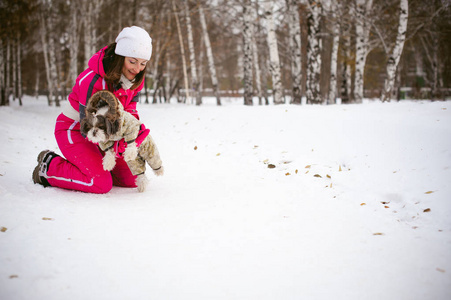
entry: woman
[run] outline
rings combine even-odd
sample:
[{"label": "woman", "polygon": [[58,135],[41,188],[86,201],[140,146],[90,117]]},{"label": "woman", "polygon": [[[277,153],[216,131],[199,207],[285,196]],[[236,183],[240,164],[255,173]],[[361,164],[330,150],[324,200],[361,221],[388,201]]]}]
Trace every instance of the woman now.
[{"label": "woman", "polygon": [[136,26],[124,28],[113,43],[103,48],[90,59],[86,70],[79,75],[69,97],[68,105],[56,120],[55,135],[59,148],[64,156],[64,158],[49,150],[42,151],[37,158],[38,164],[33,172],[33,181],[46,187],[50,186],[92,193],[106,193],[110,191],[113,185],[125,187],[136,187],[135,181],[137,177],[132,174],[123,158],[118,158],[114,169],[110,172],[103,170],[102,161],[103,155],[97,146],[86,139],[80,132],[80,122],[85,116],[85,107],[88,99],[97,91],[107,89],[114,93],[126,110],[139,119],[136,107],[139,98],[138,94],[142,89],[144,84],[146,65],[152,55],[152,40],[145,30]]}]

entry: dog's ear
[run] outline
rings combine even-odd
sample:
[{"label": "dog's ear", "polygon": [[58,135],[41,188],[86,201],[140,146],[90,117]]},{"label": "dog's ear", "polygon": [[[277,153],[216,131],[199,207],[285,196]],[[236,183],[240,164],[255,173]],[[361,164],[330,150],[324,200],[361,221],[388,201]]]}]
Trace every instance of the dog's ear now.
[{"label": "dog's ear", "polygon": [[106,133],[109,136],[114,134],[118,132],[119,130],[119,119],[117,118],[112,118],[107,116],[105,119]]},{"label": "dog's ear", "polygon": [[87,135],[88,131],[92,128],[92,125],[90,121],[88,121],[88,116],[81,121],[80,126],[80,130],[83,135]]}]

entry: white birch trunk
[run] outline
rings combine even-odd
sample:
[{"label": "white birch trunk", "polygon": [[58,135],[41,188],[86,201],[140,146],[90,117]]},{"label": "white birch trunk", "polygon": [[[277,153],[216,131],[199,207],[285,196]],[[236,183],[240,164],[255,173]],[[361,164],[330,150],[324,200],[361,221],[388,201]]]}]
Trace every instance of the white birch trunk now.
[{"label": "white birch trunk", "polygon": [[333,26],[333,39],[332,43],[331,64],[330,72],[331,72],[330,78],[329,91],[329,95],[328,104],[334,104],[336,103],[337,93],[337,76],[338,56],[339,42],[340,34],[339,36],[340,26],[338,20],[336,20]]},{"label": "white birch trunk", "polygon": [[[36,69],[34,73],[36,77],[35,86],[35,96],[37,100],[39,96],[39,92],[40,76],[40,71]],[[35,64],[37,65],[39,64],[39,60],[38,56],[35,56]]]},{"label": "white birch trunk", "polygon": [[[48,35],[48,43],[49,59],[50,75],[50,79],[52,82],[54,102],[55,102],[55,106],[60,107],[58,91],[59,87],[59,81],[57,69],[56,54],[56,49],[55,42],[52,35]],[[54,27],[53,25],[53,21],[52,17],[49,17],[47,23],[49,32],[53,32]]]},{"label": "white birch trunk", "polygon": [[11,92],[11,47],[12,47],[10,39],[7,39],[6,52],[6,66],[5,71],[6,69],[5,76],[5,93],[6,97],[5,100],[6,105],[10,104],[9,100]]},{"label": "white birch trunk", "polygon": [[274,4],[268,1],[264,3],[265,14],[267,29],[267,39],[269,48],[270,60],[270,65],[269,67],[272,78],[272,82],[274,99],[274,104],[280,104],[284,103],[282,85],[281,78],[281,74],[278,50],[277,39],[275,29],[274,19],[272,7]]},{"label": "white birch trunk", "polygon": [[199,89],[199,80],[197,72],[197,67],[196,58],[193,39],[193,34],[189,9],[188,4],[188,0],[184,0],[184,5],[186,21],[187,25],[188,41],[188,45],[190,56],[191,78],[192,88],[193,88],[196,100],[196,105],[201,105],[202,103],[201,91]]},{"label": "white birch trunk", "polygon": [[321,9],[320,5],[317,1],[313,0],[309,0],[309,15],[308,19],[309,23],[309,28],[307,57],[308,61],[307,78],[307,83],[306,81],[307,88],[306,95],[307,99],[307,103],[316,104],[322,103],[320,88],[321,59],[321,41],[319,36],[320,28],[320,23]]},{"label": "white birch trunk", "polygon": [[16,46],[17,40],[15,39],[11,41],[12,52],[11,50],[11,62],[10,66],[12,74],[11,77],[11,86],[12,96],[12,100],[15,101],[17,97],[17,79],[16,81],[17,75],[17,67],[16,69],[17,63],[17,58],[16,54],[17,44]]},{"label": "white birch trunk", "polygon": [[52,102],[53,96],[53,83],[51,79],[49,57],[47,39],[47,28],[43,12],[41,12],[40,15],[40,33],[44,59],[46,78],[47,82],[48,94],[48,104],[50,107]]},{"label": "white birch trunk", "polygon": [[88,65],[89,60],[92,56],[94,54],[91,49],[92,49],[92,28],[93,26],[92,21],[93,7],[94,3],[91,1],[87,1],[87,3],[85,2],[86,11],[85,11],[83,20],[84,28],[83,32],[84,40],[84,66],[87,67]]},{"label": "white birch trunk", "polygon": [[19,105],[22,106],[22,81],[21,62],[22,52],[21,48],[20,34],[18,34],[17,37],[17,53],[16,58],[17,78],[17,95],[16,95],[19,101]]},{"label": "white birch trunk", "polygon": [[289,18],[288,17],[290,54],[291,62],[292,92],[292,96],[291,103],[297,104],[301,104],[302,93],[301,92],[302,73],[301,46],[301,33],[299,12],[298,9],[299,0],[287,0],[287,7]]},{"label": "white birch trunk", "polygon": [[255,37],[256,33],[254,29],[254,33],[252,35],[252,51],[253,63],[255,71],[256,93],[259,100],[259,105],[262,105],[262,94],[261,77],[261,73],[259,63],[258,50],[257,43]]},{"label": "white birch trunk", "polygon": [[212,50],[209,36],[208,34],[205,16],[202,5],[199,2],[199,10],[200,20],[202,28],[204,42],[205,44],[205,48],[207,56],[209,72],[215,96],[217,101],[217,106],[221,105],[218,82],[214,60],[214,55],[213,57]]},{"label": "white birch trunk", "polygon": [[183,40],[180,23],[178,13],[176,10],[176,8],[174,0],[172,0],[173,11],[176,19],[176,22],[179,40],[180,48],[182,59],[182,63],[184,79],[185,93],[185,98],[186,103],[188,103],[186,100],[190,99],[189,98],[189,91],[188,78],[186,64]]},{"label": "white birch trunk", "polygon": [[405,41],[408,21],[408,0],[400,0],[400,12],[399,19],[398,32],[395,45],[388,59],[386,70],[386,77],[385,81],[384,88],[381,99],[383,102],[391,100],[391,95],[394,87],[396,71],[403,49]]},{"label": "white birch trunk", "polygon": [[352,96],[351,92],[352,82],[352,77],[350,61],[352,60],[351,53],[350,28],[350,23],[348,20],[344,20],[344,23],[342,23],[343,32],[342,33],[342,51],[344,58],[342,64],[342,68],[341,72],[342,76],[341,89],[341,97],[342,101],[347,102],[347,103],[352,102]]},{"label": "white birch trunk", "polygon": [[3,48],[3,42],[1,38],[0,40],[0,84],[0,106],[5,105],[6,100],[5,93],[5,78],[4,67],[3,67],[5,63],[4,59]]},{"label": "white birch trunk", "polygon": [[354,94],[354,98],[356,103],[362,103],[364,95],[364,70],[368,53],[368,47],[370,27],[371,25],[368,19],[372,6],[373,0],[356,0],[355,20],[356,36],[356,54],[355,71]]},{"label": "white birch trunk", "polygon": [[79,4],[76,0],[71,0],[70,7],[70,27],[69,32],[71,33],[69,36],[69,54],[70,58],[69,69],[69,83],[74,84],[76,79],[78,75],[78,71],[77,67],[78,61],[79,37],[78,22],[78,8]]},{"label": "white birch trunk", "polygon": [[249,0],[247,0],[243,5],[243,70],[244,92],[244,105],[253,105],[253,81],[252,58],[252,38],[253,32],[252,15],[252,11]]}]

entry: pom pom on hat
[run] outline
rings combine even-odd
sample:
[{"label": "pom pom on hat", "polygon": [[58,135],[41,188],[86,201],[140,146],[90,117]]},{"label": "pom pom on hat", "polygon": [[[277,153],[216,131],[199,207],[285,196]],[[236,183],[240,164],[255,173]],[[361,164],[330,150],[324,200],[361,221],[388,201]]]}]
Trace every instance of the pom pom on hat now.
[{"label": "pom pom on hat", "polygon": [[115,53],[118,55],[148,60],[150,59],[152,52],[152,40],[148,33],[142,28],[135,26],[130,27],[125,27],[119,34],[116,39],[116,43]]}]

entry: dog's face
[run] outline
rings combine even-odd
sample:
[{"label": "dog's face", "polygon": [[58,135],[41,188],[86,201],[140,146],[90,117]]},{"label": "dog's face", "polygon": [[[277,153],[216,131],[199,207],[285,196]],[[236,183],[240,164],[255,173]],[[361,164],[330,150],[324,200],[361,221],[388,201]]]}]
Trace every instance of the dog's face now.
[{"label": "dog's face", "polygon": [[86,116],[81,123],[81,132],[86,135],[89,140],[94,143],[104,142],[108,141],[110,136],[118,132],[120,128],[120,114],[118,108],[118,100],[111,92],[104,90],[97,92],[88,100],[85,112],[86,112]]}]

